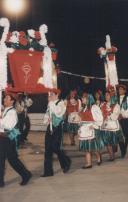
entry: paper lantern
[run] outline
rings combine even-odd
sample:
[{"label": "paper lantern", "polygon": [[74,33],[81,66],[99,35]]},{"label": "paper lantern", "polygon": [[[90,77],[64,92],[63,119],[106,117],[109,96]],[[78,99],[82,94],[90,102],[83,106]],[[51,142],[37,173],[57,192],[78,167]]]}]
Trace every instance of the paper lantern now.
[{"label": "paper lantern", "polygon": [[87,77],[84,78],[84,83],[88,84],[89,82],[90,84],[90,79]]}]

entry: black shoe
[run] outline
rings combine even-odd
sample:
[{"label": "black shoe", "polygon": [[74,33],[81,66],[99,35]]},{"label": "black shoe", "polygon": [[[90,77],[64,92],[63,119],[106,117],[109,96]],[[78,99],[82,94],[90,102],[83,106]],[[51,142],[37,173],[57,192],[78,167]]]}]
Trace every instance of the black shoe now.
[{"label": "black shoe", "polygon": [[97,161],[97,165],[100,166],[102,162],[102,158],[100,154],[100,161]]},{"label": "black shoe", "polygon": [[52,174],[44,174],[39,177],[50,177],[54,175]]},{"label": "black shoe", "polygon": [[67,173],[69,171],[71,164],[71,159],[68,159],[68,165],[63,169],[63,173]]},{"label": "black shoe", "polygon": [[103,161],[100,161],[96,163],[98,164],[96,165],[100,166],[102,162]]},{"label": "black shoe", "polygon": [[110,158],[111,159],[107,160],[111,162],[115,160],[115,158]]},{"label": "black shoe", "polygon": [[125,158],[126,152],[126,150],[122,150],[124,151],[121,151],[121,158]]},{"label": "black shoe", "polygon": [[92,165],[88,165],[90,166],[83,166],[82,169],[88,169],[92,168]]},{"label": "black shoe", "polygon": [[4,182],[0,182],[0,188],[3,188],[5,186]]},{"label": "black shoe", "polygon": [[121,154],[121,157],[122,159],[126,157],[124,156],[127,154]]},{"label": "black shoe", "polygon": [[25,176],[20,184],[22,186],[26,185],[29,181],[32,176],[33,175],[29,172],[26,176],[26,178]]},{"label": "black shoe", "polygon": [[74,141],[73,143],[72,141],[71,146],[75,146],[76,145]]}]

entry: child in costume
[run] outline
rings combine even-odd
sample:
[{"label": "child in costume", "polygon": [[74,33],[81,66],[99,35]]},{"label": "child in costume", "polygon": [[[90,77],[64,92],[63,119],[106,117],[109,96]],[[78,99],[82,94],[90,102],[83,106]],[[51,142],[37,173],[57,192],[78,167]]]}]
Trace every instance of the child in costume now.
[{"label": "child in costume", "polygon": [[109,91],[106,91],[105,96],[105,101],[101,106],[101,110],[103,114],[103,119],[104,117],[103,123],[101,127],[102,135],[104,143],[107,148],[109,155],[110,158],[108,159],[111,161],[113,161],[115,158],[113,150],[113,147],[117,145],[121,140],[121,138],[123,142],[123,136],[122,131],[119,124],[118,118],[119,118],[120,111],[120,107],[115,101],[115,104],[113,104],[113,99],[111,103],[111,95]]},{"label": "child in costume", "polygon": [[67,122],[67,131],[68,131],[71,143],[71,145],[75,145],[75,135],[77,135],[79,125],[78,124],[80,120],[79,121],[78,111],[79,113],[81,106],[81,102],[79,98],[78,100],[77,93],[74,89],[74,91],[71,91],[69,96],[67,100],[66,101],[66,106]]},{"label": "child in costume", "polygon": [[100,165],[101,163],[101,158],[100,151],[104,145],[103,146],[103,142],[101,142],[101,139],[99,135],[100,133],[100,126],[102,125],[103,119],[102,113],[99,107],[99,106],[96,105],[94,99],[92,95],[85,93],[82,96],[82,108],[80,113],[79,114],[81,118],[81,122],[80,125],[81,125],[78,132],[79,138],[79,147],[80,151],[84,151],[85,153],[85,166],[82,167],[83,169],[92,168],[92,153],[94,152],[96,155],[97,160],[97,164]]}]

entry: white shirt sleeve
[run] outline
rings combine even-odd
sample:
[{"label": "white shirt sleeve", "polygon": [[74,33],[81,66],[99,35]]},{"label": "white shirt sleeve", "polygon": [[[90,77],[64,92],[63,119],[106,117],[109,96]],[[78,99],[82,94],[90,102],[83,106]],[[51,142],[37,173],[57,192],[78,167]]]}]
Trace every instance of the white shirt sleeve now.
[{"label": "white shirt sleeve", "polygon": [[66,106],[64,102],[65,101],[60,101],[56,106],[56,103],[51,101],[49,104],[51,114],[52,113],[54,113],[57,117],[61,117],[65,114],[66,110]]},{"label": "white shirt sleeve", "polygon": [[116,121],[118,119],[120,112],[120,108],[119,104],[116,104],[111,115],[109,117],[111,120]]},{"label": "white shirt sleeve", "polygon": [[121,112],[122,117],[124,118],[128,118],[128,110],[126,110],[122,109]]},{"label": "white shirt sleeve", "polygon": [[67,100],[65,98],[64,103],[67,108]]},{"label": "white shirt sleeve", "polygon": [[103,121],[103,117],[100,107],[96,105],[93,105],[91,109],[92,114],[94,121],[93,127],[96,129],[100,128],[98,127],[102,125]]},{"label": "white shirt sleeve", "polygon": [[7,113],[4,117],[0,119],[0,131],[3,132],[4,132],[4,129],[10,130],[14,128],[18,121],[18,119],[16,111],[13,109],[11,109],[11,110],[7,112]]},{"label": "white shirt sleeve", "polygon": [[78,109],[79,113],[81,110],[82,104],[80,99],[78,99],[79,106]]}]

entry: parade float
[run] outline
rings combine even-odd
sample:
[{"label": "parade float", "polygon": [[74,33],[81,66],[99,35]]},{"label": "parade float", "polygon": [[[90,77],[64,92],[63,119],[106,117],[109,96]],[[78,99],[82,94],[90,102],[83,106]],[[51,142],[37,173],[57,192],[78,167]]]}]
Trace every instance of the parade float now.
[{"label": "parade float", "polygon": [[[2,36],[0,42],[0,100],[0,104],[2,97],[2,91],[5,91],[13,93],[24,92],[22,93],[28,94],[47,93],[57,88],[57,75],[54,62],[57,57],[57,53],[56,49],[52,46],[48,46],[46,35],[48,31],[48,27],[44,24],[40,26],[38,31],[31,29],[25,32],[21,31],[15,31],[9,32],[10,24],[8,18],[0,18],[0,25],[3,29]],[[10,72],[11,77],[11,81],[8,82],[8,72]]]}]

